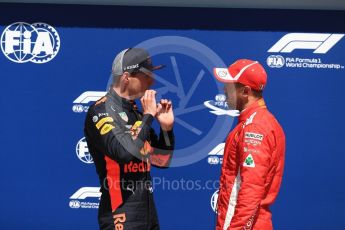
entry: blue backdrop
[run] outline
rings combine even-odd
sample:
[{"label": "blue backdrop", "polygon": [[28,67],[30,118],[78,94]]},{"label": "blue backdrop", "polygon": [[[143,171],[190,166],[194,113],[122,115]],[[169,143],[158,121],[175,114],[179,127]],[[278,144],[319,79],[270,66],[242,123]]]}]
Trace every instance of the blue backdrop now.
[{"label": "blue backdrop", "polygon": [[[215,224],[215,214],[212,207],[220,173],[221,148],[215,148],[223,142],[228,132],[236,123],[236,119],[227,115],[216,115],[203,103],[207,101],[223,109],[221,97],[223,87],[213,79],[212,68],[218,65],[226,66],[239,58],[248,58],[260,61],[266,69],[269,77],[264,96],[269,108],[284,128],[287,140],[285,173],[280,193],[272,209],[275,229],[283,230],[300,229],[345,229],[345,188],[345,140],[344,127],[345,41],[341,36],[345,31],[344,20],[335,26],[336,18],[345,18],[344,12],[306,12],[304,17],[313,16],[318,22],[317,14],[322,15],[329,27],[312,24],[282,24],[283,19],[271,20],[268,15],[279,15],[279,11],[225,10],[209,10],[216,18],[199,22],[195,20],[185,21],[186,15],[169,22],[169,12],[195,13],[199,20],[208,9],[171,9],[157,8],[62,6],[0,4],[0,32],[5,34],[10,24],[23,21],[31,24],[38,21],[52,25],[59,35],[61,43],[56,56],[46,63],[38,64],[33,62],[17,63],[9,60],[4,52],[0,53],[1,84],[0,117],[2,123],[0,131],[2,163],[0,169],[1,192],[0,197],[0,229],[97,229],[97,193],[91,192],[78,197],[77,191],[98,187],[98,178],[83,140],[83,124],[87,108],[101,92],[106,91],[112,61],[116,53],[127,47],[139,46],[148,48],[152,54],[154,63],[168,65],[159,74],[155,87],[161,96],[171,98],[174,104],[176,116],[175,132],[177,149],[172,168],[165,170],[153,170],[156,203],[162,229],[212,229]],[[291,51],[278,50],[269,53],[270,48],[286,35],[291,36],[287,43],[294,47]],[[87,17],[75,18],[73,9],[88,13],[93,12],[102,18],[86,21]],[[291,16],[291,23],[303,18],[301,11],[280,11],[282,16]],[[262,13],[263,19],[258,15],[249,16],[254,23],[248,25],[249,19],[240,20],[240,14],[252,12]],[[121,21],[120,15],[127,15],[132,12],[137,13],[135,18]],[[329,49],[321,53],[315,53],[318,47],[329,44]],[[340,37],[330,45],[333,34]],[[4,47],[7,40],[3,36],[0,44]],[[90,97],[78,97],[87,91]],[[49,40],[57,41],[53,35]]]}]

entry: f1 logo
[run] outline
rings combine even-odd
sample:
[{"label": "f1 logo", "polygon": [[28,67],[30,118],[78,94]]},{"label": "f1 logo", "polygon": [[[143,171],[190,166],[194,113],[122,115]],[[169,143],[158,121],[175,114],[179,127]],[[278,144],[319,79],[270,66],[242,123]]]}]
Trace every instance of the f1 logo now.
[{"label": "f1 logo", "polygon": [[75,99],[73,103],[77,103],[86,104],[93,101],[96,101],[102,97],[106,94],[106,92],[92,91],[87,91],[83,93],[79,96],[79,97]]},{"label": "f1 logo", "polygon": [[268,50],[269,54],[274,52],[279,53],[290,53],[296,49],[311,49],[315,51],[312,53],[323,54],[328,52],[339,40],[343,38],[344,34],[336,34],[314,33],[289,33],[284,36],[275,44]]},{"label": "f1 logo", "polygon": [[89,106],[84,105],[98,100],[106,94],[106,92],[96,91],[87,91],[83,93],[77,98],[73,101],[74,105],[72,106],[72,110],[76,113],[88,112]]},{"label": "f1 logo", "polygon": [[99,187],[82,187],[71,196],[70,199],[75,199],[75,200],[79,199],[83,200],[89,197],[91,197],[100,198],[101,194],[100,189]]}]

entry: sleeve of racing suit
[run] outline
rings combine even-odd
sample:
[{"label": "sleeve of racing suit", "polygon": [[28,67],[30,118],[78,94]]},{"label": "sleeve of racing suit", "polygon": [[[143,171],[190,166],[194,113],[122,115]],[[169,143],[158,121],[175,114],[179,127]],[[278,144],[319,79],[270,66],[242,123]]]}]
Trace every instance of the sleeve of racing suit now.
[{"label": "sleeve of racing suit", "polygon": [[168,167],[170,163],[175,144],[175,141],[174,134],[173,130],[167,131],[160,129],[160,133],[158,138],[153,129],[151,129],[151,145],[153,149],[150,155],[150,160],[151,164],[157,167],[164,168]]},{"label": "sleeve of racing suit", "polygon": [[250,124],[244,128],[239,137],[239,142],[237,151],[239,155],[239,173],[241,182],[234,214],[228,229],[234,230],[243,229],[252,229],[257,217],[262,199],[265,194],[265,184],[269,169],[271,158],[271,152],[269,136],[266,135],[264,129],[256,124]]},{"label": "sleeve of racing suit", "polygon": [[91,118],[93,117],[92,112],[89,117],[90,122],[94,124],[94,128],[100,134],[98,135],[101,146],[102,144],[105,149],[105,154],[110,158],[120,163],[126,163],[134,159],[134,157],[141,158],[140,150],[144,145],[145,141],[149,138],[153,116],[149,114],[143,116],[142,121],[140,126],[140,130],[136,138],[133,138],[131,134],[126,132],[124,128],[116,119],[110,116],[104,117],[97,122],[93,123]]}]

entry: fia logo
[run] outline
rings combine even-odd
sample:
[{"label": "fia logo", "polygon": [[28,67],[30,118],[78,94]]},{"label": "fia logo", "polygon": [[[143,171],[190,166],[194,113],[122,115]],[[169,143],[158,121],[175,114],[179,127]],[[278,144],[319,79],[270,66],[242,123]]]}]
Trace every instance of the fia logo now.
[{"label": "fia logo", "polygon": [[267,58],[266,62],[269,67],[274,68],[279,68],[283,67],[285,63],[285,58],[280,55],[271,55]]},{"label": "fia logo", "polygon": [[30,62],[40,64],[48,62],[52,60],[57,54],[60,48],[60,38],[58,32],[51,26],[45,23],[36,23],[30,24],[23,22],[16,22],[6,27],[1,36],[1,49],[5,56],[10,60],[17,63],[23,63]]},{"label": "fia logo", "polygon": [[219,190],[216,190],[213,194],[211,198],[210,205],[211,203],[211,207],[214,212],[217,213],[217,204],[219,192]]},{"label": "fia logo", "polygon": [[93,159],[89,151],[85,137],[82,137],[78,142],[76,146],[76,153],[78,158],[83,162],[87,164],[91,164],[93,163]]},{"label": "fia logo", "polygon": [[226,96],[222,94],[219,94],[215,96],[215,101],[213,100],[205,101],[204,104],[207,108],[211,109],[210,113],[212,113],[218,116],[225,115],[231,116],[234,117],[239,116],[239,111],[237,110],[233,110],[229,109],[228,105],[226,101]]}]

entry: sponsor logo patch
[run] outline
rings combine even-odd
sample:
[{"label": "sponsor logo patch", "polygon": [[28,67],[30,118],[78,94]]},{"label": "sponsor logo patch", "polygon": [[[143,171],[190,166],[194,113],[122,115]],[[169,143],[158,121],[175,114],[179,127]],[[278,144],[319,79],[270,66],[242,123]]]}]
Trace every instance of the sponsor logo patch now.
[{"label": "sponsor logo patch", "polygon": [[143,161],[139,163],[138,163],[131,161],[129,163],[124,165],[124,173],[130,173],[145,172],[149,172],[150,170],[150,164]]},{"label": "sponsor logo patch", "polygon": [[105,124],[101,130],[100,133],[102,135],[104,135],[108,133],[113,129],[116,127],[110,124]]},{"label": "sponsor logo patch", "polygon": [[246,157],[246,158],[243,164],[244,167],[249,167],[254,168],[255,166],[255,164],[253,156],[250,154]]},{"label": "sponsor logo patch", "polygon": [[106,123],[109,122],[113,122],[114,121],[112,117],[106,117],[102,118],[96,125],[96,128],[99,129]]},{"label": "sponsor logo patch", "polygon": [[262,141],[263,140],[263,136],[262,134],[249,132],[245,132],[245,138],[258,140]]},{"label": "sponsor logo patch", "polygon": [[126,122],[128,122],[128,117],[126,113],[125,112],[122,112],[118,113],[121,118]]},{"label": "sponsor logo patch", "polygon": [[140,67],[139,66],[139,64],[135,64],[135,65],[128,66],[124,68],[124,70],[128,70],[136,68]]},{"label": "sponsor logo patch", "polygon": [[245,138],[244,142],[250,144],[255,145],[253,146],[257,145],[260,145],[261,143],[262,142],[258,140],[246,139]]},{"label": "sponsor logo patch", "polygon": [[253,153],[259,154],[261,152],[255,149],[253,149],[246,147],[244,147],[243,150],[244,152]]},{"label": "sponsor logo patch", "polygon": [[94,123],[98,121],[98,116],[94,116],[92,119]]},{"label": "sponsor logo patch", "polygon": [[124,228],[123,222],[124,224],[126,220],[126,216],[125,213],[123,213],[114,215],[113,216],[115,228],[115,230],[123,230]]}]

